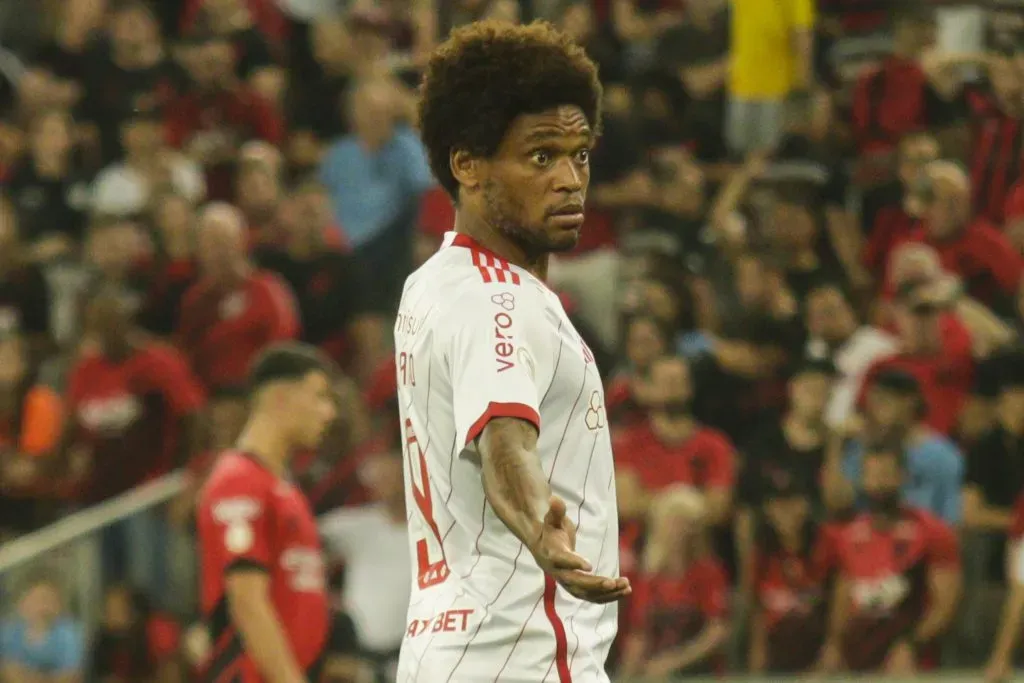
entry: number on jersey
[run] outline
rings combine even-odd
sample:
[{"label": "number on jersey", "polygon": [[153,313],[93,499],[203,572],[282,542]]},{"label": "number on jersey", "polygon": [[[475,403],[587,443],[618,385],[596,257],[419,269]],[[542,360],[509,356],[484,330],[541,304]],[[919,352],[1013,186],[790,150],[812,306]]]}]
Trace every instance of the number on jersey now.
[{"label": "number on jersey", "polygon": [[[450,572],[445,556],[439,528],[433,515],[432,498],[426,459],[414,431],[411,420],[407,418],[404,423],[406,448],[406,459],[410,472],[410,486],[416,506],[435,538],[440,552],[440,558],[432,562],[430,558],[430,548],[427,538],[419,538],[416,543],[417,567],[417,579],[420,590],[442,583],[448,578]],[[418,461],[419,484],[417,484],[416,469],[413,464]]]}]

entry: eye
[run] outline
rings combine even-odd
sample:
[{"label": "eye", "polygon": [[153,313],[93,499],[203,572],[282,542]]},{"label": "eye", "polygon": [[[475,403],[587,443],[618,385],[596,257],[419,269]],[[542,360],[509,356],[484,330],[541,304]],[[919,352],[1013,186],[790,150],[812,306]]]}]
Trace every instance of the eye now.
[{"label": "eye", "polygon": [[589,164],[590,154],[590,150],[586,148],[579,150],[576,154],[576,162],[582,165],[586,165]]},{"label": "eye", "polygon": [[537,150],[531,153],[531,160],[539,166],[547,166],[552,161],[552,156],[545,150]]}]

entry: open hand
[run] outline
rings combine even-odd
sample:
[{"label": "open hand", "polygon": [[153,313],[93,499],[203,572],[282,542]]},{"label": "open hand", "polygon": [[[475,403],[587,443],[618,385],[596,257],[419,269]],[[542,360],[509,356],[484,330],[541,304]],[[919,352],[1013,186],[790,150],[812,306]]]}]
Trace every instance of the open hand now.
[{"label": "open hand", "polygon": [[592,565],[575,551],[576,527],[567,516],[565,502],[556,496],[552,496],[549,502],[549,508],[544,518],[540,536],[530,549],[538,564],[545,573],[551,576],[573,596],[586,601],[596,603],[608,603],[622,598],[632,593],[628,579],[597,576],[591,573]]}]

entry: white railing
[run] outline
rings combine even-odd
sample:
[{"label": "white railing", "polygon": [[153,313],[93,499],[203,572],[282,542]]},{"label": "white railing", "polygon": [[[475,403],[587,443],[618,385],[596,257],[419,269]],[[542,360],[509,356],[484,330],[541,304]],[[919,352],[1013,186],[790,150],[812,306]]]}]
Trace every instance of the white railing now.
[{"label": "white railing", "polygon": [[[57,573],[67,593],[68,601],[81,619],[87,635],[91,636],[101,614],[104,584],[102,534],[109,527],[164,505],[178,495],[186,486],[187,474],[178,471],[138,487],[115,498],[70,515],[42,529],[0,545],[0,584],[3,600],[0,611],[6,612],[12,607],[20,584],[37,572],[46,571]],[[140,548],[129,548],[129,552],[146,552]]]}]

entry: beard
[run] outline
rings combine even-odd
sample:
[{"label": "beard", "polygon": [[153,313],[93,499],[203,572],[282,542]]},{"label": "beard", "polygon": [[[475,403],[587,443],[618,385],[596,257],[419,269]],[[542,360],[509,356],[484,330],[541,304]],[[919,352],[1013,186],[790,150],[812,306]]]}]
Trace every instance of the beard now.
[{"label": "beard", "polygon": [[532,258],[548,253],[570,251],[578,244],[579,234],[566,233],[571,238],[558,240],[547,234],[542,226],[529,226],[525,217],[528,212],[524,203],[511,196],[502,185],[492,180],[488,180],[483,184],[484,218],[486,222],[519,246]]}]

